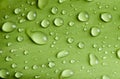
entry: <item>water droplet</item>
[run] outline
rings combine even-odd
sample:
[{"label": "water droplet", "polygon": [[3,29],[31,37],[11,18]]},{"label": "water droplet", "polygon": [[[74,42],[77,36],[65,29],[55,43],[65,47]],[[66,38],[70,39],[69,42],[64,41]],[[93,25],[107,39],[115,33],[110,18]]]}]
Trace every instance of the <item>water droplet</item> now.
[{"label": "water droplet", "polygon": [[57,53],[57,58],[62,58],[69,55],[69,52],[65,50],[63,50]]},{"label": "water droplet", "polygon": [[55,66],[55,63],[53,62],[49,62],[48,65],[51,69],[52,68]]},{"label": "water droplet", "polygon": [[33,68],[35,70],[39,68],[37,65],[33,65],[32,69]]},{"label": "water droplet", "polygon": [[87,0],[85,1],[91,2],[94,0]]},{"label": "water droplet", "polygon": [[19,23],[22,23],[26,21],[24,18],[23,18],[19,20]]},{"label": "water droplet", "polygon": [[4,18],[7,19],[10,17],[7,15],[5,15]]},{"label": "water droplet", "polygon": [[4,53],[3,52],[2,48],[1,50],[0,48],[0,54]]},{"label": "water droplet", "polygon": [[90,64],[91,65],[93,66],[94,65],[98,64],[98,57],[97,59],[96,55],[92,54],[89,54]]},{"label": "water droplet", "polygon": [[16,72],[15,75],[16,78],[21,78],[23,75],[23,73],[21,72]]},{"label": "water droplet", "polygon": [[12,61],[12,58],[9,56],[8,55],[5,59],[7,62]]},{"label": "water droplet", "polygon": [[91,30],[91,35],[94,37],[98,36],[100,34],[101,30],[97,27],[92,27]]},{"label": "water droplet", "polygon": [[78,15],[78,20],[82,22],[85,22],[89,20],[89,16],[88,13],[83,11],[84,12],[80,12]]},{"label": "water droplet", "polygon": [[70,63],[73,63],[71,64],[75,63],[75,60],[70,60]]},{"label": "water droplet", "polygon": [[23,36],[18,36],[17,39],[18,42],[22,42],[24,40]]},{"label": "water droplet", "polygon": [[48,40],[47,36],[45,36],[47,35],[40,31],[34,31],[32,32],[28,31],[27,33],[28,35],[34,43],[41,45],[46,44]]},{"label": "water droplet", "polygon": [[55,26],[62,26],[64,23],[63,19],[58,17],[59,18],[55,18],[54,22]]},{"label": "water droplet", "polygon": [[22,28],[18,28],[18,32],[20,32],[20,33],[24,31],[24,29]]},{"label": "water droplet", "polygon": [[102,79],[110,79],[109,76],[105,75],[104,76],[103,74]]},{"label": "water droplet", "polygon": [[34,11],[29,11],[27,15],[27,19],[30,20],[35,20],[37,16],[36,12]]},{"label": "water droplet", "polygon": [[61,74],[61,77],[64,78],[70,77],[73,76],[74,72],[72,70],[68,69],[64,70],[63,70]]},{"label": "water droplet", "polygon": [[62,10],[61,14],[64,15],[67,13],[66,10]]},{"label": "water droplet", "polygon": [[66,1],[67,0],[60,0],[57,2],[62,3]]},{"label": "water droplet", "polygon": [[67,40],[68,43],[70,44],[74,42],[74,39],[71,37],[70,36]]},{"label": "water droplet", "polygon": [[16,62],[15,64],[14,62],[11,66],[12,68],[16,68],[17,66]]},{"label": "water droplet", "polygon": [[14,11],[15,14],[19,14],[21,11],[21,9],[20,8],[16,8]]},{"label": "water droplet", "polygon": [[71,20],[68,24],[69,26],[73,26],[75,23],[72,21]]},{"label": "water droplet", "polygon": [[101,13],[100,17],[102,21],[106,22],[110,22],[112,19],[112,15],[110,13],[104,12],[105,13]]},{"label": "water droplet", "polygon": [[34,76],[35,79],[39,79],[40,77],[40,75],[38,75]]},{"label": "water droplet", "polygon": [[30,68],[27,66],[24,67],[25,71],[26,70]]},{"label": "water droplet", "polygon": [[6,78],[7,79],[8,78],[10,74],[8,70],[6,69],[0,69],[0,78]]},{"label": "water droplet", "polygon": [[48,2],[48,0],[38,0],[38,8],[42,9],[46,7],[44,6],[47,6]]},{"label": "water droplet", "polygon": [[16,25],[14,23],[10,22],[5,22],[2,26],[2,31],[7,32],[12,32],[16,27]]},{"label": "water droplet", "polygon": [[120,60],[120,49],[118,50],[117,51],[117,56]]},{"label": "water droplet", "polygon": [[85,47],[85,46],[84,42],[79,42],[78,45],[79,48],[81,49]]},{"label": "water droplet", "polygon": [[7,39],[11,36],[7,34],[6,36],[5,34],[5,39]]},{"label": "water droplet", "polygon": [[53,14],[57,14],[58,12],[58,8],[56,7],[52,7],[51,12]]},{"label": "water droplet", "polygon": [[43,21],[42,19],[41,25],[44,29],[45,28],[49,26],[50,24],[49,20],[45,19]]},{"label": "water droplet", "polygon": [[23,53],[24,55],[28,55],[29,52],[26,50],[24,50]]}]

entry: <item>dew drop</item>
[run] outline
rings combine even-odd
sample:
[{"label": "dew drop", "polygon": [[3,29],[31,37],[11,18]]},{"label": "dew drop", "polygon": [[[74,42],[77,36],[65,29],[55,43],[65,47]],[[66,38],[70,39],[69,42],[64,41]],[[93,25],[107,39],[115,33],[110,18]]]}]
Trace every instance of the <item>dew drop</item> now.
[{"label": "dew drop", "polygon": [[94,66],[92,65],[97,65],[98,63],[98,57],[97,59],[96,55],[92,54],[89,54],[90,64],[90,65]]},{"label": "dew drop", "polygon": [[16,15],[20,13],[21,11],[21,9],[20,8],[16,8],[14,11],[14,12]]},{"label": "dew drop", "polygon": [[28,55],[29,52],[26,50],[24,50],[23,53],[24,55]]},{"label": "dew drop", "polygon": [[74,75],[74,72],[73,71],[69,69],[66,69],[62,71],[61,76],[62,78],[66,78],[70,77]]},{"label": "dew drop", "polygon": [[100,17],[102,21],[106,22],[110,22],[112,19],[112,15],[110,13],[104,12],[105,13],[101,13]]},{"label": "dew drop", "polygon": [[42,9],[46,7],[44,6],[47,6],[48,2],[48,0],[38,0],[38,8]]},{"label": "dew drop", "polygon": [[6,78],[7,79],[8,78],[10,74],[8,70],[6,69],[0,69],[0,78]]},{"label": "dew drop", "polygon": [[58,27],[63,25],[64,23],[63,19],[58,17],[59,18],[55,18],[54,21],[55,26],[59,26]]},{"label": "dew drop", "polygon": [[45,19],[43,21],[42,19],[41,25],[44,29],[45,28],[49,26],[50,24],[49,20]]},{"label": "dew drop", "polygon": [[23,18],[19,20],[19,23],[24,23],[26,20]]},{"label": "dew drop", "polygon": [[117,56],[120,60],[120,49],[118,50],[117,51]]},{"label": "dew drop", "polygon": [[84,42],[79,42],[77,46],[79,47],[77,48],[83,49],[85,46]]},{"label": "dew drop", "polygon": [[0,54],[4,53],[2,52],[4,51],[0,49]]},{"label": "dew drop", "polygon": [[18,28],[18,32],[20,33],[24,31],[24,29],[22,28]]},{"label": "dew drop", "polygon": [[32,31],[27,31],[28,36],[29,36],[34,43],[41,45],[46,44],[48,41],[48,37],[46,36],[47,35],[42,32],[40,31],[36,31],[30,32]]},{"label": "dew drop", "polygon": [[66,1],[67,0],[60,0],[57,2],[62,3]]},{"label": "dew drop", "polygon": [[11,36],[7,34],[6,36],[5,34],[5,39],[7,39]]},{"label": "dew drop", "polygon": [[31,21],[31,20],[35,20],[37,16],[36,12],[32,11],[29,11],[27,15],[27,19]]},{"label": "dew drop", "polygon": [[33,68],[35,70],[39,68],[37,65],[33,65],[32,69]]},{"label": "dew drop", "polygon": [[14,62],[11,66],[12,68],[16,68],[17,66],[16,62],[15,64]]},{"label": "dew drop", "polygon": [[53,14],[57,14],[58,12],[58,8],[56,7],[52,7],[51,12]]},{"label": "dew drop", "polygon": [[49,68],[53,68],[55,65],[55,63],[53,62],[49,62],[48,64]]},{"label": "dew drop", "polygon": [[75,23],[72,21],[71,20],[68,24],[69,26],[73,26]]},{"label": "dew drop", "polygon": [[12,61],[12,58],[9,56],[8,55],[5,59],[7,62]]},{"label": "dew drop", "polygon": [[87,0],[85,1],[91,2],[94,0]]},{"label": "dew drop", "polygon": [[89,16],[88,13],[83,11],[84,12],[80,12],[78,15],[78,20],[82,22],[85,22],[89,20]]},{"label": "dew drop", "polygon": [[23,73],[21,72],[16,72],[15,74],[15,78],[21,78],[23,75]]},{"label": "dew drop", "polygon": [[101,30],[97,27],[92,27],[91,30],[91,35],[94,37],[98,36],[100,34]]},{"label": "dew drop", "polygon": [[39,79],[40,77],[40,75],[38,75],[34,76],[35,79]]},{"label": "dew drop", "polygon": [[10,22],[5,22],[2,26],[2,31],[7,32],[12,32],[16,27],[16,25],[14,23]]},{"label": "dew drop", "polygon": [[106,75],[104,75],[103,74],[102,79],[110,79],[110,77]]},{"label": "dew drop", "polygon": [[71,37],[70,36],[67,40],[68,43],[70,44],[74,42],[74,39]]},{"label": "dew drop", "polygon": [[65,15],[67,13],[66,10],[62,10],[61,13],[63,15]]},{"label": "dew drop", "polygon": [[65,50],[63,50],[57,53],[57,58],[62,58],[69,55],[69,52]]},{"label": "dew drop", "polygon": [[24,40],[23,36],[18,36],[17,39],[18,42],[22,42]]}]

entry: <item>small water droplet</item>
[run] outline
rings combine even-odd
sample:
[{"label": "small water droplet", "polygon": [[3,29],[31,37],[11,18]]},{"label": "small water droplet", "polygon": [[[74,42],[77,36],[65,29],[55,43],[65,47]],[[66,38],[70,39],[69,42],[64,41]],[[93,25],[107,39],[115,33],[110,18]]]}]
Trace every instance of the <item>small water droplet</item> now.
[{"label": "small water droplet", "polygon": [[90,55],[89,53],[90,65],[94,66],[93,65],[99,64],[98,63],[98,58],[96,57],[97,56],[91,53]]},{"label": "small water droplet", "polygon": [[44,29],[45,28],[49,26],[50,24],[49,20],[45,19],[43,21],[42,19],[41,25]]},{"label": "small water droplet", "polygon": [[48,65],[51,69],[52,68],[55,66],[55,63],[53,62],[49,62]]},{"label": "small water droplet", "polygon": [[110,79],[110,77],[106,75],[104,75],[103,74],[102,79]]},{"label": "small water droplet", "polygon": [[25,71],[26,70],[30,68],[27,66],[24,67]]},{"label": "small water droplet", "polygon": [[62,26],[64,23],[63,19],[58,17],[59,18],[55,18],[54,21],[55,26]]},{"label": "small water droplet", "polygon": [[20,33],[24,31],[24,29],[22,28],[18,28],[18,32]]},{"label": "small water droplet", "polygon": [[20,8],[16,8],[14,11],[14,12],[16,15],[20,13],[21,11],[21,9]]},{"label": "small water droplet", "polygon": [[78,15],[78,20],[82,22],[85,22],[89,20],[89,16],[87,12],[83,11],[82,13],[81,11]]},{"label": "small water droplet", "polygon": [[95,1],[93,0],[85,0],[89,2]]},{"label": "small water droplet", "polygon": [[117,51],[117,56],[120,60],[120,49],[118,50]]},{"label": "small water droplet", "polygon": [[94,37],[98,36],[100,34],[101,30],[97,27],[92,27],[91,30],[91,35]]},{"label": "small water droplet", "polygon": [[12,32],[16,27],[16,25],[14,23],[10,22],[5,22],[2,26],[2,31],[7,32]]},{"label": "small water droplet", "polygon": [[24,23],[26,20],[23,18],[19,20],[19,23]]},{"label": "small water droplet", "polygon": [[70,77],[74,75],[74,72],[73,71],[69,69],[66,69],[62,71],[61,76],[63,78],[65,78]]},{"label": "small water droplet", "polygon": [[58,12],[58,8],[56,7],[52,7],[51,12],[53,14],[57,14]]},{"label": "small water droplet", "polygon": [[70,44],[74,42],[74,39],[71,37],[70,36],[67,40],[68,43]]},{"label": "small water droplet", "polygon": [[37,16],[37,13],[34,11],[29,11],[27,15],[27,19],[31,21],[31,20],[35,20]]},{"label": "small water droplet", "polygon": [[65,15],[67,13],[66,10],[62,10],[61,13],[63,15]]},{"label": "small water droplet", "polygon": [[62,3],[66,1],[67,0],[60,0],[57,2]]},{"label": "small water droplet", "polygon": [[2,48],[1,50],[0,48],[0,54],[4,53],[3,52]]},{"label": "small water droplet", "polygon": [[38,8],[42,9],[46,7],[44,6],[47,6],[48,2],[48,0],[38,0]]},{"label": "small water droplet", "polygon": [[17,39],[18,42],[22,42],[24,40],[23,36],[18,36]]},{"label": "small water droplet", "polygon": [[9,56],[8,55],[5,59],[7,62],[12,61],[12,58]]},{"label": "small water droplet", "polygon": [[78,48],[83,49],[85,46],[84,42],[79,42],[78,44]]},{"label": "small water droplet", "polygon": [[24,55],[28,55],[29,52],[26,50],[24,50],[23,53]]},{"label": "small water droplet", "polygon": [[11,36],[7,34],[6,36],[5,34],[5,39],[7,39]]},{"label": "small water droplet", "polygon": [[62,58],[69,55],[69,52],[65,50],[63,50],[57,53],[57,58]]},{"label": "small water droplet", "polygon": [[0,78],[4,78],[2,79],[6,78],[7,79],[8,78],[10,74],[8,70],[6,69],[0,69]]},{"label": "small water droplet", "polygon": [[110,13],[104,12],[105,13],[101,13],[100,17],[102,21],[106,22],[110,22],[112,19],[112,15]]},{"label": "small water droplet", "polygon": [[10,17],[7,15],[5,15],[4,18],[7,19]]},{"label": "small water droplet", "polygon": [[17,66],[16,62],[15,64],[14,62],[11,66],[12,68],[16,68]]},{"label": "small water droplet", "polygon": [[21,72],[16,72],[15,74],[15,78],[21,78],[23,75],[23,73]]},{"label": "small water droplet", "polygon": [[73,26],[75,23],[72,21],[71,20],[68,24],[69,26]]},{"label": "small water droplet", "polygon": [[36,31],[30,32],[32,31],[27,31],[28,36],[29,36],[34,43],[41,45],[46,44],[48,41],[48,37],[46,36],[47,35],[42,32],[40,31]]},{"label": "small water droplet", "polygon": [[71,65],[72,64],[75,63],[75,60],[70,60]]},{"label": "small water droplet", "polygon": [[33,68],[35,70],[39,68],[37,65],[33,65],[32,69]]},{"label": "small water droplet", "polygon": [[38,75],[34,76],[35,79],[39,79],[40,77],[40,75]]}]

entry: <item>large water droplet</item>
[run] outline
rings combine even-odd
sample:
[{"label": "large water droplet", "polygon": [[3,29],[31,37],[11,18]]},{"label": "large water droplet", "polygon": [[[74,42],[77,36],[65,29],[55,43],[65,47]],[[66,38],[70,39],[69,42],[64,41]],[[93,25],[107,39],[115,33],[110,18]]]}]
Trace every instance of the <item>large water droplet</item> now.
[{"label": "large water droplet", "polygon": [[82,22],[85,22],[89,20],[89,16],[87,12],[83,11],[82,13],[81,11],[78,15],[78,20]]},{"label": "large water droplet", "polygon": [[42,45],[47,43],[48,39],[46,35],[47,34],[42,33],[44,32],[38,31],[27,31],[28,36],[30,37],[33,42],[37,44]]},{"label": "large water droplet", "polygon": [[23,75],[23,73],[21,72],[16,72],[15,74],[15,78],[21,78]]},{"label": "large water droplet", "polygon": [[5,22],[2,26],[2,31],[7,32],[12,32],[16,27],[16,25],[14,23],[10,22]]},{"label": "large water droplet", "polygon": [[16,8],[14,11],[14,12],[16,15],[20,13],[21,11],[21,9],[20,8]]},{"label": "large water droplet", "polygon": [[90,61],[89,60],[90,64],[91,65],[93,65],[91,66],[98,64],[98,58],[95,56],[97,55],[95,55],[91,53],[90,55],[89,53],[89,57]]},{"label": "large water droplet", "polygon": [[52,68],[55,66],[55,63],[53,62],[49,62],[48,65],[51,69]]},{"label": "large water droplet", "polygon": [[57,58],[62,58],[69,55],[69,52],[65,50],[63,50],[57,53]]},{"label": "large water droplet", "polygon": [[64,78],[70,77],[73,76],[74,72],[72,70],[68,69],[64,70],[63,70],[61,74],[61,77]]},{"label": "large water droplet", "polygon": [[27,19],[30,20],[35,20],[37,16],[36,12],[34,11],[29,11],[27,15]]},{"label": "large water droplet", "polygon": [[117,51],[117,56],[120,60],[120,49],[118,50]]},{"label": "large water droplet", "polygon": [[84,42],[79,42],[78,45],[79,48],[81,49],[85,47],[85,46]]},{"label": "large water droplet", "polygon": [[99,28],[97,27],[92,27],[91,30],[91,35],[94,37],[98,36],[100,33],[101,32]]},{"label": "large water droplet", "polygon": [[62,26],[64,23],[63,19],[58,17],[59,18],[55,18],[54,22],[55,26]]},{"label": "large water droplet", "polygon": [[38,0],[38,8],[42,9],[46,7],[44,6],[47,6],[48,2],[48,0]]},{"label": "large water droplet", "polygon": [[51,12],[53,14],[57,14],[58,12],[58,8],[56,7],[52,7]]},{"label": "large water droplet", "polygon": [[106,22],[110,22],[112,19],[112,15],[110,13],[104,12],[105,13],[101,13],[100,17],[102,21]]},{"label": "large water droplet", "polygon": [[44,29],[45,28],[49,26],[50,24],[49,20],[45,19],[43,21],[42,19],[41,25]]},{"label": "large water droplet", "polygon": [[8,70],[6,69],[0,69],[0,78],[6,78],[7,79],[8,78],[10,74]]},{"label": "large water droplet", "polygon": [[102,79],[110,79],[110,77],[106,75],[104,75],[103,74]]}]

